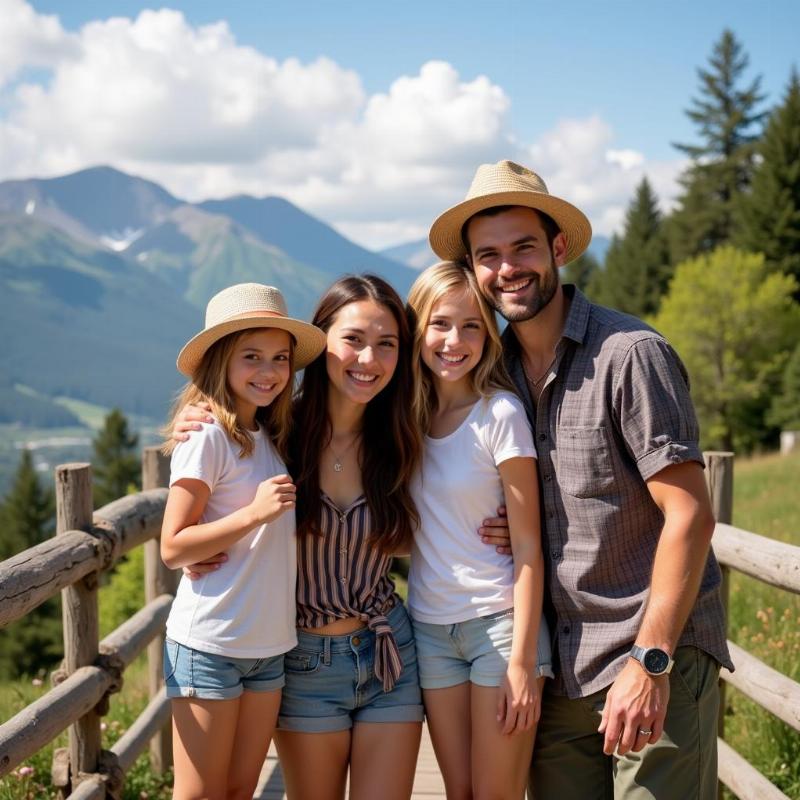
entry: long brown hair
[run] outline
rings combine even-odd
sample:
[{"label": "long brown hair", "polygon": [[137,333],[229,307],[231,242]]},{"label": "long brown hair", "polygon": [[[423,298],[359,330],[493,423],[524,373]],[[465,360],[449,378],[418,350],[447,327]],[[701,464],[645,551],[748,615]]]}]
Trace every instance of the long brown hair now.
[{"label": "long brown hair", "polygon": [[[422,449],[422,437],[412,417],[413,379],[411,364],[412,335],[402,301],[393,288],[381,278],[368,274],[342,277],[329,288],[319,302],[312,322],[327,333],[342,308],[354,302],[372,301],[389,311],[397,322],[399,356],[396,369],[387,386],[366,405],[363,420],[361,458],[362,482],[372,521],[374,539],[383,552],[396,552],[408,546],[420,519],[410,492],[410,481],[420,461]],[[333,436],[328,409],[329,381],[325,352],[305,368],[299,393],[295,405],[295,424],[290,441],[290,466],[297,488],[297,531],[300,536],[318,533],[322,509],[319,473],[320,455]]]},{"label": "long brown hair", "polygon": [[[227,381],[228,363],[240,338],[258,329],[247,329],[227,335],[209,347],[189,382],[179,394],[172,408],[168,423],[161,429],[166,441],[161,450],[166,454],[170,454],[177,444],[171,437],[174,424],[179,413],[186,405],[207,402],[211,405],[213,415],[231,440],[240,446],[239,457],[247,457],[252,454],[254,447],[253,435],[237,420],[235,400]],[[284,461],[288,458],[288,443],[292,420],[292,394],[294,383],[294,341],[290,335],[290,375],[285,387],[269,406],[259,407],[254,418],[265,427],[275,449]]]},{"label": "long brown hair", "polygon": [[497,390],[516,391],[505,367],[502,355],[502,342],[494,313],[481,293],[472,269],[463,262],[444,261],[433,265],[420,274],[410,289],[408,300],[408,310],[414,326],[414,340],[412,362],[415,379],[415,389],[413,405],[414,415],[418,426],[423,433],[429,432],[431,419],[438,406],[437,398],[430,371],[423,361],[421,355],[422,344],[433,307],[447,293],[454,290],[462,290],[472,295],[476,302],[487,333],[481,358],[469,375],[471,388],[484,399]]}]

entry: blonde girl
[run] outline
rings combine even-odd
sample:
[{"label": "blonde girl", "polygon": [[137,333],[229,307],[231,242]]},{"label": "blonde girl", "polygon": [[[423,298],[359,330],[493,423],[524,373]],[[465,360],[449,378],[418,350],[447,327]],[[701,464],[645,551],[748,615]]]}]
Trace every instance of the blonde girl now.
[{"label": "blonde girl", "polygon": [[[414,625],[421,685],[433,743],[450,799],[480,797],[523,797],[538,718],[543,678],[551,673],[548,635],[542,616],[543,573],[539,521],[539,506],[534,444],[523,407],[514,394],[503,366],[501,344],[495,318],[480,294],[473,273],[463,264],[443,261],[422,273],[410,290],[408,307],[416,322],[413,363],[416,370],[415,416],[425,436],[423,466],[412,489],[422,522],[415,535],[409,578],[409,608]],[[505,501],[514,556],[499,554],[482,543],[474,530]]]},{"label": "blonde girl", "polygon": [[171,430],[177,410],[201,398],[209,401],[219,425],[206,425],[187,442],[164,446],[171,455],[170,489],[162,527],[161,554],[168,567],[179,568],[226,550],[227,563],[195,582],[183,577],[168,619],[164,664],[167,694],[172,700],[175,775],[174,798],[251,798],[276,724],[284,678],[283,655],[296,645],[294,592],[296,571],[295,487],[285,468],[294,369],[305,366],[324,349],[325,335],[312,325],[289,318],[279,290],[258,284],[240,284],[221,291],[208,304],[205,329],[186,344],[178,358],[178,369],[192,379],[179,398],[166,430]]}]

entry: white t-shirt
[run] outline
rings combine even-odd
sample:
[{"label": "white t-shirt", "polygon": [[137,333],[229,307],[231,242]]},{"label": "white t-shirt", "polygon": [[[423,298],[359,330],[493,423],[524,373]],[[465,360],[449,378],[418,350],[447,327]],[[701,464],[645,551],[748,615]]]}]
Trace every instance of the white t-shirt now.
[{"label": "white t-shirt", "polygon": [[408,605],[412,618],[426,623],[451,624],[502,611],[513,606],[513,561],[511,556],[498,554],[495,548],[483,543],[477,532],[484,518],[496,516],[497,507],[505,502],[498,465],[514,457],[536,457],[536,450],[523,406],[511,392],[499,391],[489,398],[478,400],[457,430],[442,438],[426,437],[422,468],[412,484],[413,495],[421,517],[420,529],[415,533],[410,565]]},{"label": "white t-shirt", "polygon": [[[182,577],[167,623],[167,636],[177,642],[201,651],[239,658],[262,658],[283,653],[296,646],[295,609],[296,566],[295,511],[287,511],[273,522],[256,527],[226,550],[229,559],[216,570],[194,581]],[[178,444],[172,454],[170,486],[183,477],[201,480],[209,486],[211,493],[200,522],[215,521],[251,503],[260,482],[287,471],[264,432],[254,433],[254,451],[250,457],[239,458],[239,446],[230,440],[222,428],[215,424],[203,424],[201,431],[192,433],[188,441]]]}]

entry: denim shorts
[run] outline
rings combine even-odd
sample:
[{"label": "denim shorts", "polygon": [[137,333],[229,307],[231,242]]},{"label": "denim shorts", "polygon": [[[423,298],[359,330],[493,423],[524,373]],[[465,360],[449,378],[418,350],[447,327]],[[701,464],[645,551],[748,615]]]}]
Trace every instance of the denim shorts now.
[{"label": "denim shorts", "polygon": [[[423,689],[434,689],[451,687],[469,681],[479,686],[492,687],[500,686],[507,669],[511,654],[513,627],[513,608],[489,615],[453,624],[432,624],[417,621],[413,622],[419,662],[420,681]],[[539,629],[536,668],[537,677],[553,677],[551,649],[549,631],[546,620],[542,617]]]},{"label": "denim shorts", "polygon": [[355,722],[422,722],[423,710],[412,627],[404,606],[398,603],[387,615],[397,643],[404,667],[391,692],[384,692],[382,682],[374,675],[375,635],[366,627],[350,634],[334,636],[316,635],[298,629],[298,645],[285,655],[285,686],[282,696],[278,729],[311,733],[349,730]]},{"label": "denim shorts", "polygon": [[167,698],[230,699],[238,697],[245,691],[262,692],[280,690],[284,684],[284,654],[263,658],[238,658],[199,651],[166,638],[164,648],[164,675]]}]

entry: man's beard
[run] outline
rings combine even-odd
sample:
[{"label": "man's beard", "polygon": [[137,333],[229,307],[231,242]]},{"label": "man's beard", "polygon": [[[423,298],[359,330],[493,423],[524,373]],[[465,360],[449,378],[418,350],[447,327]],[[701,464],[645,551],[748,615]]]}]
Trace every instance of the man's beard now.
[{"label": "man's beard", "polygon": [[523,322],[534,318],[552,301],[558,289],[559,283],[557,269],[551,261],[550,268],[543,277],[537,274],[530,275],[532,282],[526,290],[533,293],[531,297],[523,307],[517,305],[508,309],[504,307],[502,293],[498,294],[499,290],[495,290],[488,299],[491,305],[510,323]]}]

